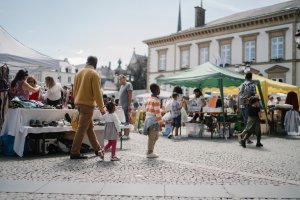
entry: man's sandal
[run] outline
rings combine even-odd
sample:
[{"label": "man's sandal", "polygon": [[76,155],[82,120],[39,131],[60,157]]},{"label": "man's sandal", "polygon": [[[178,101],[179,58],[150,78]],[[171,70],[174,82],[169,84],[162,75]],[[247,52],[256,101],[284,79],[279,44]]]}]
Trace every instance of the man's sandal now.
[{"label": "man's sandal", "polygon": [[101,148],[98,152],[98,156],[103,160],[104,160],[104,149]]}]

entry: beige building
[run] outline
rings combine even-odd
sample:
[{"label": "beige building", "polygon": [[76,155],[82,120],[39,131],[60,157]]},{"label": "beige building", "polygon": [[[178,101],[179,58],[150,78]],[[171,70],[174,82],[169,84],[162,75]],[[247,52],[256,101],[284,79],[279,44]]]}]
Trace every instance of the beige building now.
[{"label": "beige building", "polygon": [[[150,39],[144,41],[148,46],[147,85],[147,89],[151,83],[156,82],[156,78],[160,77],[173,75],[189,68],[198,66],[208,61],[233,71],[240,67],[245,63],[250,65],[249,70],[255,73],[274,80],[300,86],[300,51],[296,48],[295,35],[300,26],[300,0],[294,0],[286,2],[243,12],[237,13],[205,24],[205,9],[199,6],[195,7],[195,27],[169,35],[156,38]],[[162,86],[162,89],[171,90],[171,86]]]}]

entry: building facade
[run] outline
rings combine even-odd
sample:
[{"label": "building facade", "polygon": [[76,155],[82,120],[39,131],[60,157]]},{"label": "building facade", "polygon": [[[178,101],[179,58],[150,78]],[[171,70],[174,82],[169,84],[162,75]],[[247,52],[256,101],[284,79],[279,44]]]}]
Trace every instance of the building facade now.
[{"label": "building facade", "polygon": [[[274,80],[300,86],[300,50],[296,49],[295,35],[300,26],[300,0],[291,1],[234,14],[205,24],[205,9],[201,7],[195,7],[195,27],[166,36],[151,39],[144,41],[148,46],[147,84],[147,88],[160,77],[165,76],[170,76],[189,68],[196,67],[208,61],[219,66],[224,67],[234,71],[238,67],[246,63],[251,65],[250,69],[252,72]],[[162,89],[169,90],[171,86],[162,86]]]},{"label": "building facade", "polygon": [[132,83],[134,91],[135,90],[145,90],[146,88],[146,84],[147,66],[147,56],[139,55],[134,52],[136,51],[134,51],[129,63],[127,67],[127,79]]}]

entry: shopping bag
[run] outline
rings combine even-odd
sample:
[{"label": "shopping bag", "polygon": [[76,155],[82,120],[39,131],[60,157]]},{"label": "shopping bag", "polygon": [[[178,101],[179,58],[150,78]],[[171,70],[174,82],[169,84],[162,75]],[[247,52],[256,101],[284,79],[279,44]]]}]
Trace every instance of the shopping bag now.
[{"label": "shopping bag", "polygon": [[181,108],[181,120],[183,123],[188,122],[188,116],[186,110],[183,108]]},{"label": "shopping bag", "polygon": [[78,110],[75,110],[71,116],[71,125],[73,130],[76,131],[78,127],[79,123],[79,118],[80,114]]},{"label": "shopping bag", "polygon": [[165,113],[165,114],[162,118],[164,122],[171,121],[173,119],[171,113],[172,112],[169,112]]}]

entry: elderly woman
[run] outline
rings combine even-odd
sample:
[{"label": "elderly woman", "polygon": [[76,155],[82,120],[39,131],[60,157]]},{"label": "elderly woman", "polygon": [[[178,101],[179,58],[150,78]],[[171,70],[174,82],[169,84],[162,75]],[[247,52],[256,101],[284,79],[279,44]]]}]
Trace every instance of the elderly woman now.
[{"label": "elderly woman", "polygon": [[45,81],[47,89],[46,93],[44,97],[46,101],[46,104],[54,106],[60,105],[61,103],[61,101],[63,89],[60,83],[56,83],[53,78],[54,77],[47,76],[46,78],[45,76]]},{"label": "elderly woman", "polygon": [[11,94],[20,98],[21,99],[25,100],[29,100],[29,97],[30,93],[34,93],[39,91],[40,89],[40,87],[38,86],[34,87],[27,83],[26,80],[28,76],[28,72],[24,70],[19,70],[11,83]]},{"label": "elderly woman", "polygon": [[[36,92],[31,92],[29,96],[29,100],[35,100],[37,101],[41,100],[41,91],[39,90]],[[36,79],[32,76],[28,76],[26,82],[31,86],[34,88],[38,87],[37,86],[37,82]]]}]

